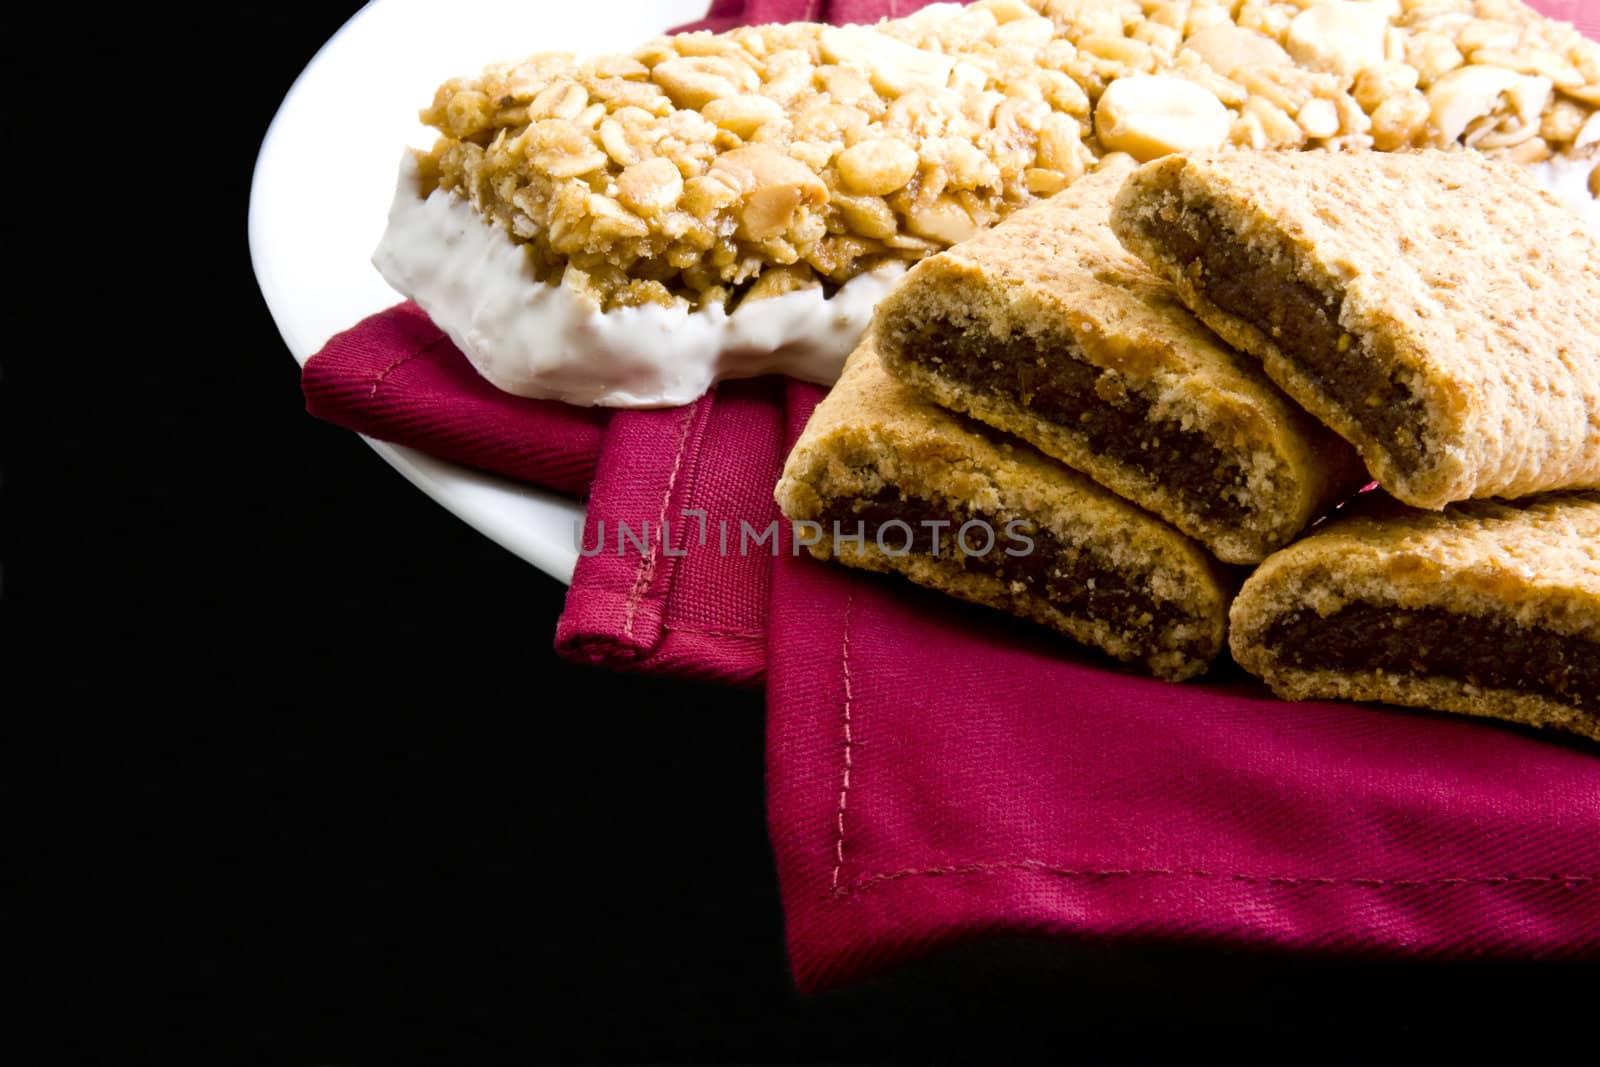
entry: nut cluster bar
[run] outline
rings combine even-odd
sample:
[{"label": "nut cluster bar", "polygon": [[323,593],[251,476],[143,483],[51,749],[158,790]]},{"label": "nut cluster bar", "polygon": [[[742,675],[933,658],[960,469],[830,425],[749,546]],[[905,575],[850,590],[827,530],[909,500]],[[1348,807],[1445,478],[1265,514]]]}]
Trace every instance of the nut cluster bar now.
[{"label": "nut cluster bar", "polygon": [[421,118],[442,135],[420,162],[425,194],[438,187],[463,196],[528,249],[536,271],[606,309],[642,305],[725,307],[818,284],[839,284],[886,261],[918,261],[1067,186],[1104,153],[1124,150],[1143,160],[1172,151],[1223,147],[1391,150],[1457,144],[1529,164],[1558,156],[1593,164],[1600,155],[1600,45],[1514,0],[982,0],[967,7],[942,4],[876,26],[772,25],[658,38],[630,54],[590,58],[548,53],[443,84]]}]

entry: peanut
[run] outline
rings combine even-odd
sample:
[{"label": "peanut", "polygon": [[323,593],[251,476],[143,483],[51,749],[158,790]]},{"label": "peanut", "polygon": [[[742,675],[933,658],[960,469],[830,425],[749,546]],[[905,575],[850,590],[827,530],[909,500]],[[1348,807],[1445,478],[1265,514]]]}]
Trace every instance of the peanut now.
[{"label": "peanut", "polygon": [[676,207],[684,188],[681,174],[671,160],[656,158],[627,167],[617,179],[618,198],[622,204],[638,214],[646,217],[663,213]]},{"label": "peanut", "polygon": [[1369,111],[1374,110],[1390,97],[1416,87],[1419,79],[1417,70],[1403,63],[1386,62],[1365,69],[1356,79],[1353,90],[1354,97],[1361,106]]},{"label": "peanut", "polygon": [[1256,31],[1243,29],[1231,24],[1222,24],[1201,31],[1185,41],[1182,46],[1183,50],[1195,52],[1212,70],[1225,77],[1232,77],[1238,69],[1281,65],[1291,63],[1291,57],[1274,40]]},{"label": "peanut", "polygon": [[734,96],[711,100],[702,109],[702,113],[707,120],[745,140],[751,139],[763,125],[780,121],[784,118],[784,110],[778,103],[760,95],[746,93]]},{"label": "peanut", "polygon": [[1340,128],[1339,116],[1334,104],[1330,100],[1318,98],[1307,102],[1296,115],[1296,121],[1309,137],[1318,139],[1332,137],[1338,133]]},{"label": "peanut", "polygon": [[946,244],[952,245],[968,239],[976,234],[978,227],[967,211],[953,198],[941,197],[929,205],[913,209],[907,220],[909,230],[915,235]]},{"label": "peanut", "polygon": [[1412,89],[1394,95],[1379,105],[1371,114],[1371,132],[1375,147],[1384,151],[1391,151],[1406,146],[1419,144],[1426,135],[1430,111],[1429,103],[1420,91]]},{"label": "peanut", "polygon": [[1495,111],[1501,95],[1517,86],[1520,79],[1516,73],[1502,68],[1486,66],[1468,66],[1451,71],[1440,78],[1428,89],[1427,97],[1434,125],[1445,142],[1457,141],[1472,120]]},{"label": "peanut", "polygon": [[852,25],[823,29],[819,37],[821,53],[826,61],[857,67],[866,73],[874,89],[885,96],[896,97],[914,89],[941,89],[947,84],[954,62],[949,56],[920,49],[866,27]]},{"label": "peanut", "polygon": [[1357,2],[1350,0],[1333,0],[1300,12],[1290,24],[1285,39],[1286,49],[1297,61],[1314,70],[1351,76],[1385,61],[1386,13],[1380,4]]},{"label": "peanut", "polygon": [[1171,152],[1220,147],[1226,141],[1231,121],[1228,111],[1215,96],[1195,83],[1171,76],[1137,75],[1113,81],[1102,96],[1095,110],[1095,130],[1103,146],[1112,151],[1125,151],[1143,162]]},{"label": "peanut", "polygon": [[678,108],[699,109],[713,100],[755,90],[760,83],[754,72],[745,67],[715,56],[696,56],[667,60],[652,69],[652,78]]},{"label": "peanut", "polygon": [[918,153],[901,141],[889,137],[861,142],[844,150],[835,161],[841,181],[846,189],[859,194],[874,196],[884,196],[903,188],[915,174],[919,165]]}]

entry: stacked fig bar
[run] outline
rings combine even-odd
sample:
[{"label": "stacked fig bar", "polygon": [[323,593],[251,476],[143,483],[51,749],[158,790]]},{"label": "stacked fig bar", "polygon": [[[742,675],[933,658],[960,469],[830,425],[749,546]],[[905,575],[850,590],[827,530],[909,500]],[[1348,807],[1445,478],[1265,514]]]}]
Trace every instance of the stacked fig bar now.
[{"label": "stacked fig bar", "polygon": [[[844,377],[819,409],[791,457],[777,496],[790,519],[827,522],[828,533],[812,552],[868,568],[898,571],[923,584],[1053,625],[1066,634],[1168,678],[1202,673],[1224,646],[1223,616],[1237,579],[1225,564],[1257,563],[1365,477],[1351,448],[1289,402],[1252,360],[1225,346],[1183,307],[1173,290],[1118,244],[1108,225],[1113,199],[1136,163],[1116,154],[1063,193],[914,268],[878,308],[872,336],[852,357]],[[890,513],[915,527],[923,515],[1024,523],[1039,534],[1026,556],[1002,557],[1001,545],[976,553],[952,539],[896,554],[877,535]],[[865,545],[832,537],[864,522]]]},{"label": "stacked fig bar", "polygon": [[1420,152],[1393,156],[1244,154],[1164,158],[1138,171],[1120,192],[1111,219],[1117,235],[1175,287],[1188,307],[1222,337],[1253,355],[1291,398],[1355,446],[1382,487],[1395,498],[1326,528],[1273,556],[1245,584],[1231,612],[1233,655],[1285,696],[1365,699],[1514,719],[1600,738],[1600,299],[1600,242],[1579,218],[1513,168],[1462,153]]},{"label": "stacked fig bar", "polygon": [[897,572],[920,584],[1038,622],[1161,677],[1179,681],[1203,673],[1222,648],[1232,581],[1201,547],[1163,521],[1021,442],[1008,439],[940,407],[887,372],[870,338],[848,360],[841,380],[819,406],[790,456],[775,495],[788,518],[820,525],[810,549],[816,556],[871,570]]},{"label": "stacked fig bar", "polygon": [[[1600,244],[1578,218],[1512,168],[1463,153],[1227,153],[1169,156],[1141,168],[1117,155],[1057,196],[914,268],[880,306],[871,337],[796,446],[777,494],[790,518],[859,523],[867,536],[847,545],[824,536],[812,552],[910,579],[1039,621],[1171,679],[1198,675],[1222,646],[1222,628],[1205,626],[1234,589],[1226,565],[1260,565],[1232,603],[1230,644],[1235,658],[1286,696],[1368,699],[1510,718],[1600,738],[1600,352]],[[905,539],[906,552],[886,552],[877,531],[921,515],[1017,521],[1039,534],[1032,559],[997,558],[999,548]],[[1387,491],[1303,537],[1307,525],[1372,477]]]}]

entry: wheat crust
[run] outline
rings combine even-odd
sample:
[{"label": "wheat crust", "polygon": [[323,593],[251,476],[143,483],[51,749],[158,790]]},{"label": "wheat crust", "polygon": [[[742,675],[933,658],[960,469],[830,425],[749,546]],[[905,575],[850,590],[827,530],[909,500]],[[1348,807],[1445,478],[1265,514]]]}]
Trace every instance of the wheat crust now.
[{"label": "wheat crust", "polygon": [[[1120,154],[1052,199],[1019,212],[993,230],[917,265],[880,306],[877,321],[884,366],[940,403],[1018,436],[1175,525],[1228,563],[1255,563],[1289,540],[1337,497],[1360,484],[1362,468],[1352,449],[1289,401],[1263,374],[1257,362],[1226,347],[1183,306],[1170,287],[1119,244],[1107,225],[1112,199],[1136,164]],[[1094,448],[1078,423],[1042,416],[1013,394],[969,387],[918,341],[931,329],[957,329],[995,345],[1021,336],[1042,353],[1064,353],[1102,371],[1096,389],[1125,390],[1149,399],[1148,422],[1176,423],[1203,434],[1222,454],[1239,463],[1239,474],[1227,491],[1236,507],[1223,516],[1203,513],[1189,496],[1172,488],[1156,460],[1148,470]]]},{"label": "wheat crust", "polygon": [[1372,507],[1369,514],[1338,520],[1272,556],[1246,580],[1230,611],[1230,648],[1235,659],[1286,699],[1332,698],[1375,701],[1485,716],[1562,729],[1600,740],[1600,694],[1587,694],[1588,710],[1539,693],[1472,686],[1461,679],[1375,670],[1354,672],[1291,666],[1265,638],[1275,621],[1309,609],[1325,619],[1353,603],[1407,611],[1436,608],[1456,616],[1500,619],[1521,629],[1540,628],[1564,637],[1600,642],[1600,492],[1546,494],[1519,507],[1489,500],[1455,504],[1439,512],[1421,512],[1391,504]]},{"label": "wheat crust", "polygon": [[[1600,243],[1577,216],[1515,167],[1465,152],[1422,151],[1402,153],[1223,153],[1164,158],[1135,171],[1116,198],[1110,223],[1120,240],[1171,282],[1197,316],[1230,343],[1260,358],[1266,372],[1289,396],[1356,446],[1376,479],[1399,500],[1433,510],[1451,501],[1492,496],[1513,498],[1552,489],[1600,487]],[[1286,354],[1262,327],[1216,307],[1161,237],[1184,213],[1201,208],[1213,213],[1235,239],[1283,274],[1343,299],[1338,321],[1364,355],[1412,390],[1423,410],[1412,432],[1425,448],[1421,462],[1409,463],[1370,433]]]},{"label": "wheat crust", "polygon": [[[789,520],[818,520],[832,503],[865,500],[892,486],[904,497],[967,512],[1033,521],[1064,544],[1089,552],[1109,570],[1138,577],[1141,590],[1173,612],[1148,641],[1087,613],[1062,611],[1039,593],[979,571],[963,569],[954,559],[914,553],[899,558],[881,552],[869,536],[864,546],[842,542],[838,562],[866,569],[897,572],[922,585],[1038,622],[1164,678],[1177,681],[1203,672],[1223,646],[1229,577],[1197,544],[1168,525],[1022,443],[990,437],[975,424],[939,408],[884,371],[870,336],[847,362],[840,381],[816,409],[786,463],[774,497]],[[810,551],[823,560],[833,555],[829,537]]]}]

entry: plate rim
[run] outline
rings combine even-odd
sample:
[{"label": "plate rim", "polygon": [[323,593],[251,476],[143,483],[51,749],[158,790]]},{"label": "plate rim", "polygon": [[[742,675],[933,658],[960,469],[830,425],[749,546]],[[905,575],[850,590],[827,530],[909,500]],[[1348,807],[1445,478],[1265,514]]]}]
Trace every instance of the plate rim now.
[{"label": "plate rim", "polygon": [[[361,37],[374,33],[378,22],[388,15],[402,21],[428,7],[428,0],[369,0],[324,41],[287,89],[262,137],[252,169],[247,217],[248,244],[253,278],[284,344],[300,367],[327,341],[301,321],[296,302],[280,278],[281,249],[295,246],[277,230],[292,209],[291,187],[282,179],[284,163],[313,131],[306,121],[308,102],[316,76],[342,61],[345,51],[372,44]],[[434,457],[414,448],[358,434],[389,466],[442,507],[500,546],[565,584],[570,584],[578,556],[577,540],[586,511],[581,500]],[[596,15],[596,3],[630,16],[617,22],[633,27],[645,18],[657,29],[644,31],[639,38],[704,14],[706,0],[675,0],[682,10],[671,10],[659,0],[592,0],[583,10],[585,25],[605,25],[613,21]],[[379,211],[387,211],[393,185],[369,191]],[[382,307],[372,307],[354,314],[347,326]],[[406,115],[404,101],[395,101],[396,115]],[[487,48],[479,64],[497,60]],[[476,0],[487,8],[497,0]],[[404,142],[395,142],[396,155]],[[393,304],[403,298],[391,294]]]}]

